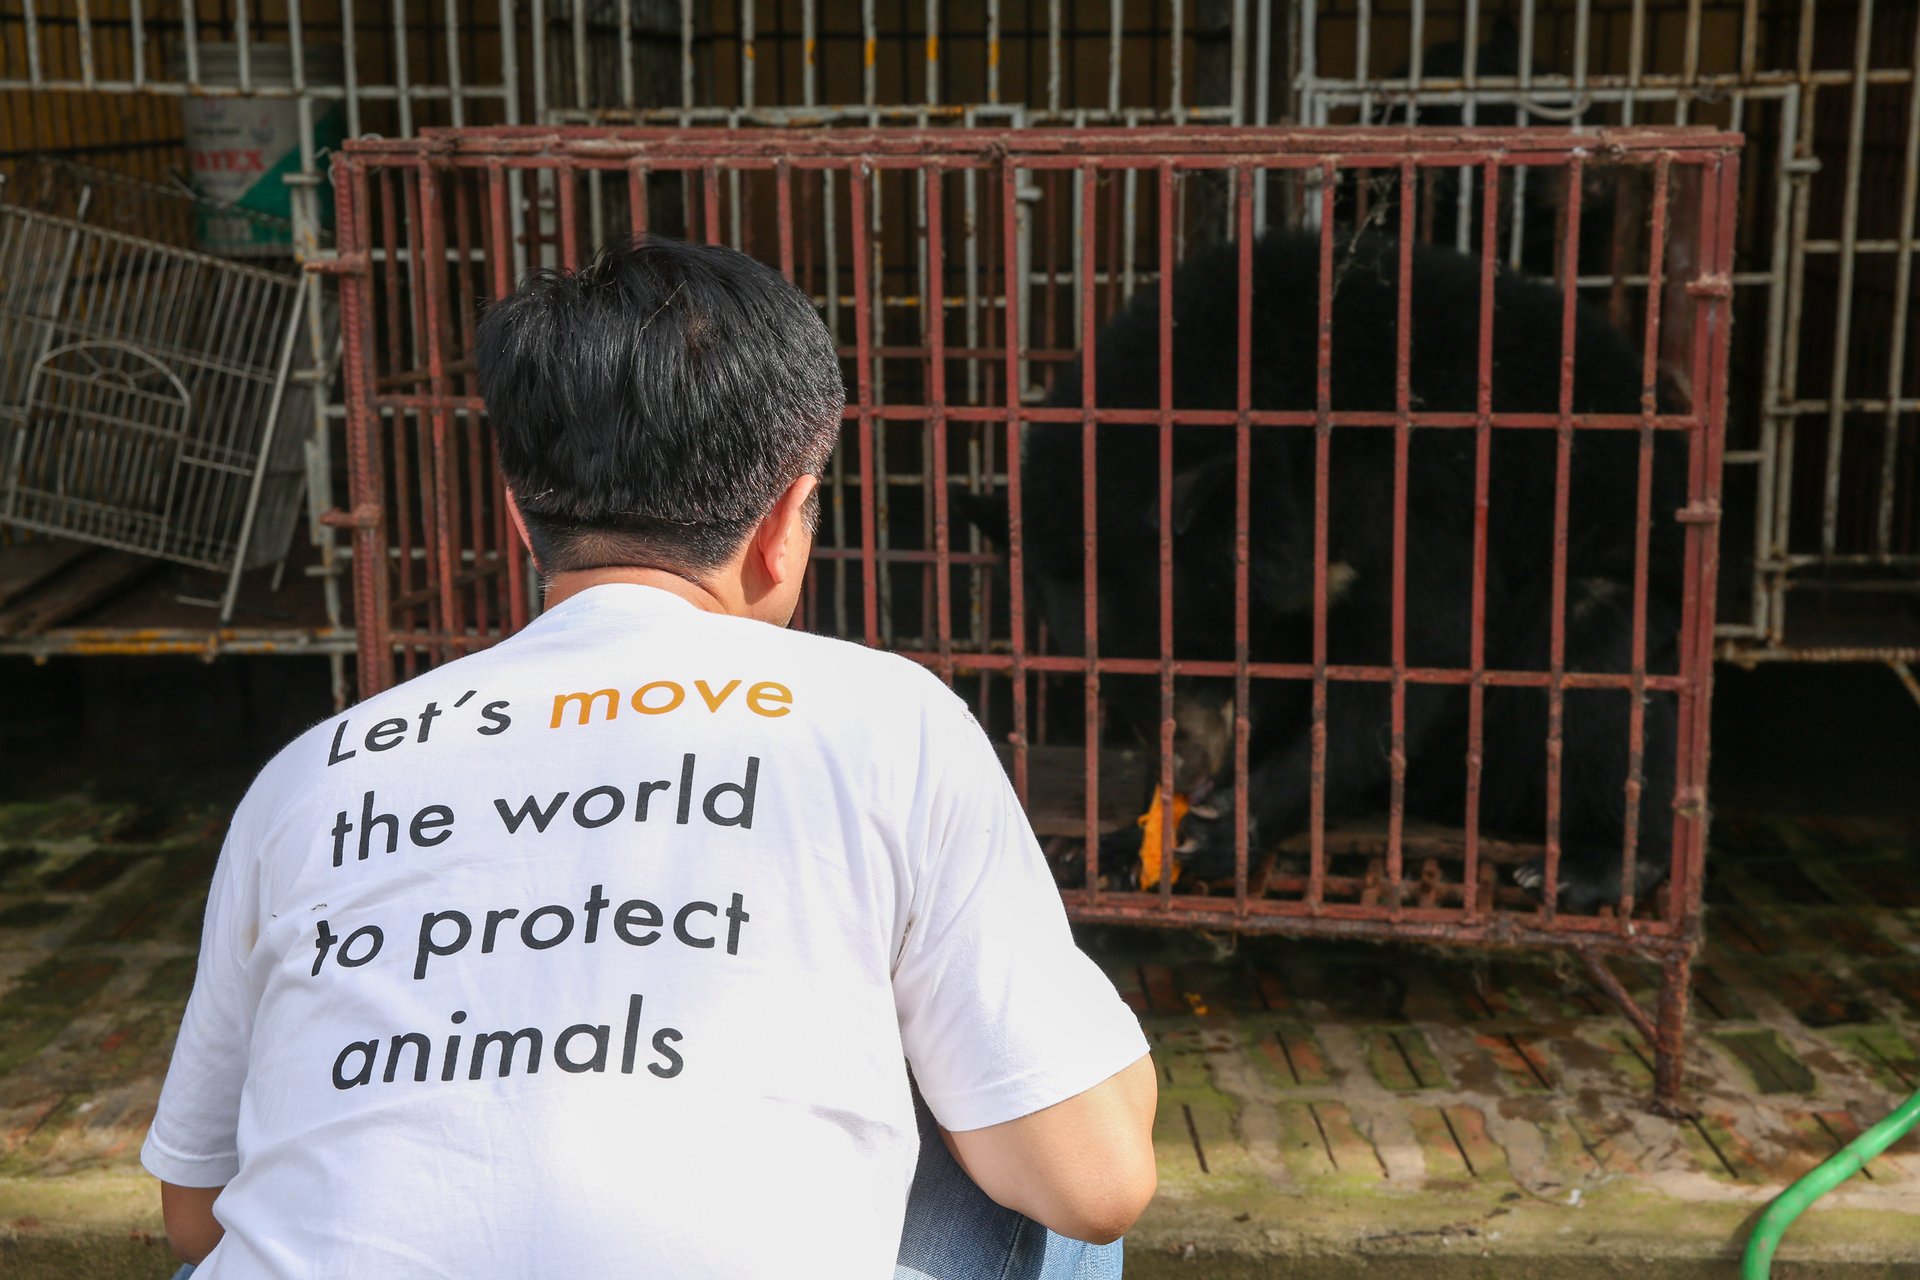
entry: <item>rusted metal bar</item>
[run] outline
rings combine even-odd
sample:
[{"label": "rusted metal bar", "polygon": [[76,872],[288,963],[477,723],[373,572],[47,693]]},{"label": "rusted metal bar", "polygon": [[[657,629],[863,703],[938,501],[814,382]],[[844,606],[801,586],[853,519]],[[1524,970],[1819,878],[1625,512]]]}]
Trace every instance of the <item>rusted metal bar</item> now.
[{"label": "rusted metal bar", "polygon": [[1683,1117],[1695,1113],[1683,1100],[1685,1063],[1684,1050],[1685,1031],[1691,993],[1690,977],[1692,954],[1690,949],[1668,956],[1664,961],[1655,1032],[1651,1039],[1656,1052],[1653,1110],[1666,1116]]},{"label": "rusted metal bar", "polygon": [[[1717,526],[1694,525],[1686,530],[1700,553],[1683,580],[1697,591],[1693,644],[1680,669],[1691,674],[1692,734],[1680,738],[1680,774],[1685,786],[1677,795],[1676,816],[1689,818],[1675,852],[1670,894],[1678,926],[1690,937],[1698,937],[1707,842],[1708,811],[1705,803],[1710,746],[1710,707],[1714,629],[1713,611],[1719,566]],[[1701,465],[1690,471],[1691,505],[1718,507],[1722,477],[1729,351],[1726,336],[1733,315],[1730,296],[1703,297],[1693,339],[1697,386],[1705,387],[1700,429],[1693,433]],[[1733,152],[1706,167],[1701,215],[1703,248],[1701,256],[1713,277],[1723,277],[1731,270],[1736,250],[1739,153]],[[1686,992],[1682,981],[1679,1016],[1683,1021]]]},{"label": "rusted metal bar", "polygon": [[[1160,670],[1158,658],[1100,658],[1096,662],[1083,656],[1039,653],[1022,657],[1023,666],[1031,672],[1119,675],[1154,675]],[[1489,668],[1478,674],[1486,687],[1547,689],[1553,682],[1551,672]],[[1393,675],[1391,667],[1328,663],[1324,669],[1329,682],[1391,683]],[[1567,672],[1559,682],[1564,689],[1632,689],[1631,673]],[[1408,666],[1402,676],[1408,684],[1471,686],[1476,674],[1464,669],[1437,669]],[[1249,662],[1248,673],[1254,679],[1311,680],[1317,668],[1311,663]],[[1177,676],[1233,677],[1237,668],[1232,660],[1177,659],[1173,666]],[[1007,652],[989,651],[956,656],[956,661],[969,670],[1009,670],[1013,659]],[[1674,692],[1691,689],[1693,683],[1686,676],[1647,674],[1645,686],[1649,691]],[[857,549],[820,548],[816,553],[821,559],[858,558],[862,553]],[[897,551],[894,555],[903,562],[932,564],[933,552]],[[937,662],[937,650],[899,649],[900,654],[933,665]]]},{"label": "rusted metal bar", "polygon": [[648,168],[642,160],[636,158],[628,167],[629,232],[636,237],[644,236],[648,232],[649,217]]},{"label": "rusted metal bar", "polygon": [[[417,333],[404,325],[403,299],[409,296],[400,283],[402,270],[411,259],[393,251],[397,243],[412,247],[411,234],[400,221],[400,202],[394,193],[404,180],[404,169],[390,168],[380,174],[381,228],[388,238],[385,262],[387,341],[395,364],[407,359],[402,352],[403,333],[416,338],[407,351],[417,350]],[[393,414],[391,430],[383,432],[392,456],[393,478],[396,589],[401,599],[414,595],[413,579],[418,568],[414,556],[415,528],[409,500],[414,492],[413,469],[407,444],[407,420],[404,413]],[[419,671],[417,652],[409,646],[400,651],[403,677],[410,678]],[[395,620],[400,630],[417,630],[419,625],[415,609],[402,608]],[[375,345],[369,353],[377,371],[381,346]]]},{"label": "rusted metal bar", "polygon": [[[877,547],[874,442],[877,425],[872,413],[873,393],[871,350],[873,321],[868,280],[871,259],[868,242],[869,230],[867,211],[869,169],[862,163],[855,163],[849,182],[851,253],[855,303],[856,349],[856,404],[861,500],[861,545],[869,550],[862,563],[864,641],[871,647],[878,647],[880,637],[877,560],[871,549]],[[709,194],[708,203],[711,208],[715,197]]]},{"label": "rusted metal bar", "polygon": [[1465,813],[1466,842],[1465,909],[1470,916],[1481,906],[1477,898],[1480,849],[1480,813],[1484,764],[1486,600],[1490,497],[1494,284],[1496,260],[1498,168],[1489,161],[1482,170],[1482,182],[1490,195],[1484,200],[1478,312],[1476,391],[1475,467],[1470,604],[1468,724]]},{"label": "rusted metal bar", "polygon": [[[935,598],[937,646],[942,657],[937,669],[950,686],[954,676],[951,566],[952,556],[949,516],[947,382],[944,304],[934,303],[921,308],[929,350],[929,411],[933,478],[931,495],[935,560]],[[935,169],[926,175],[925,198],[926,233],[924,238],[927,274],[934,283],[927,296],[940,299],[945,295],[944,218],[941,173]],[[929,53],[928,76],[934,76],[937,68]]]},{"label": "rusted metal bar", "polygon": [[[455,351],[471,351],[479,307],[474,281],[476,259],[469,205],[478,201],[473,192],[480,175],[458,172],[449,176],[454,237],[452,279],[452,339]],[[489,440],[481,424],[469,415],[457,418],[462,447],[468,546],[476,551],[492,543],[487,519],[488,489],[499,488],[499,472],[487,459]],[[498,629],[489,614],[496,582],[475,580],[469,596],[474,630],[485,635]],[[443,351],[443,373],[448,379],[459,378],[462,390],[470,394],[478,392],[471,361],[449,361]]]},{"label": "rusted metal bar", "polygon": [[[1009,630],[1011,651],[1008,666],[1011,678],[1013,782],[1022,803],[1029,803],[1028,774],[1029,725],[1026,635],[1023,497],[1021,482],[1022,434],[1020,345],[1025,336],[1022,311],[1013,303],[1025,290],[1019,247],[1019,169],[1009,154],[1003,152],[998,159],[1001,195],[1000,244],[1004,305],[1001,312],[1005,335],[1005,360],[1002,385],[1004,408],[1008,511]],[[1089,879],[1097,882],[1097,842],[1089,852]]]},{"label": "rusted metal bar", "polygon": [[1237,911],[1229,895],[1176,894],[1164,909],[1156,895],[1108,892],[1093,904],[1085,890],[1071,889],[1061,893],[1070,917],[1081,922],[1208,929],[1247,934],[1381,941],[1415,942],[1474,947],[1534,947],[1661,959],[1680,947],[1669,929],[1651,921],[1644,933],[1624,941],[1609,920],[1564,915],[1553,926],[1543,925],[1537,912],[1495,910],[1476,920],[1463,920],[1458,908],[1407,907],[1398,920],[1386,918],[1384,907],[1329,901],[1313,907],[1304,899],[1266,898],[1252,901],[1244,914]]},{"label": "rusted metal bar", "polygon": [[[1155,409],[1067,409],[1033,406],[1025,411],[1028,422],[1082,424],[1090,412],[1098,425],[1119,424],[1154,425]],[[424,409],[439,403],[432,396],[386,390],[427,380],[424,373],[413,372],[381,377],[379,385],[381,404],[390,408]],[[1393,411],[1334,411],[1324,416],[1327,424],[1335,428],[1393,429],[1399,422]],[[1646,419],[1636,414],[1573,414],[1575,430],[1638,432]],[[1244,417],[1255,428],[1317,426],[1322,417],[1311,410],[1287,411],[1253,410]],[[1471,430],[1481,423],[1472,412],[1429,412],[1413,410],[1407,418],[1412,427]],[[1562,422],[1558,415],[1549,413],[1493,413],[1488,420],[1495,428],[1556,431]],[[1183,425],[1237,427],[1242,416],[1233,410],[1182,410]],[[874,404],[871,412],[878,421],[923,422],[924,408],[913,404]],[[953,405],[949,409],[953,421],[998,422],[1004,415],[1000,407]],[[1651,423],[1656,432],[1688,432],[1697,428],[1698,418],[1692,413],[1655,415]],[[869,347],[870,356],[927,358],[930,350],[924,346],[889,345]],[[484,403],[476,396],[453,395],[445,401],[453,407],[483,411]],[[998,347],[973,350],[948,348],[949,358],[1003,355]],[[841,354],[850,358],[855,348],[842,348]],[[1032,358],[1045,353],[1028,350],[1022,354]],[[1877,558],[1865,557],[1859,563],[1878,563]],[[457,362],[449,362],[449,371],[460,371]]]},{"label": "rusted metal bar", "polygon": [[[1399,424],[1398,415],[1390,410],[1331,410],[1323,416],[1309,410],[1251,410],[1244,418],[1253,427],[1313,427],[1324,421],[1331,427],[1392,430]],[[1153,425],[1157,411],[1151,409],[1063,408],[1035,405],[1027,410],[1029,422],[1081,425],[1090,413],[1097,424]],[[1571,421],[1576,430],[1638,432],[1646,419],[1640,412],[1571,414]],[[1497,428],[1556,432],[1564,421],[1558,413],[1502,412],[1490,414],[1490,424]],[[1476,413],[1413,410],[1407,419],[1414,427],[1471,430],[1481,425]],[[1196,426],[1238,427],[1242,415],[1232,409],[1181,409],[1180,422]],[[1694,430],[1698,420],[1693,413],[1657,414],[1651,421],[1656,431],[1683,432]],[[911,423],[922,416],[915,406],[875,404],[875,417]],[[994,421],[1000,412],[997,406],[952,406],[955,420]],[[871,348],[873,354],[925,358],[929,352],[922,346],[891,345]],[[1069,354],[1030,348],[1022,354],[1038,362],[1043,358],[1070,358]],[[962,356],[967,352],[952,350],[949,355]],[[1001,354],[995,348],[981,354]]]},{"label": "rusted metal bar", "polygon": [[[385,688],[392,678],[392,653],[386,634],[389,623],[383,493],[378,451],[373,438],[380,419],[372,401],[375,372],[372,366],[373,343],[368,340],[372,315],[367,295],[370,277],[357,273],[340,276],[340,323],[348,336],[342,370],[351,427],[346,438],[348,478],[356,499],[368,518],[351,534],[356,566],[353,583],[356,624],[358,677],[362,688]],[[365,253],[370,247],[367,234],[368,170],[336,153],[331,172],[335,194],[337,241],[347,253]]]},{"label": "rusted metal bar", "polygon": [[1559,410],[1562,420],[1556,441],[1549,661],[1546,800],[1546,856],[1541,912],[1551,922],[1558,910],[1564,741],[1564,695],[1571,455],[1574,441],[1573,409],[1577,292],[1572,283],[1577,273],[1583,165],[1580,153],[1571,156],[1566,173],[1566,201],[1562,218],[1563,238],[1560,260],[1564,284],[1560,339]]},{"label": "rusted metal bar", "polygon": [[[988,358],[978,353],[982,344],[992,348],[995,323],[990,302],[982,296],[991,288],[991,270],[982,256],[982,243],[990,244],[993,202],[981,203],[980,186],[990,175],[971,169],[963,170],[962,217],[965,239],[961,269],[967,285],[963,311],[966,384],[965,402],[991,401],[993,370]],[[970,638],[974,648],[990,647],[998,622],[994,615],[994,567],[988,567],[968,574]],[[989,490],[999,470],[995,461],[995,433],[990,425],[968,431],[968,491],[979,494]],[[994,695],[994,680],[985,672],[978,674],[977,698],[983,707]],[[966,535],[970,554],[982,552],[988,543],[979,528],[968,528]],[[994,34],[997,30],[997,2],[990,13],[989,58],[994,58]],[[990,63],[990,80],[997,88],[997,64]]]},{"label": "rusted metal bar", "polygon": [[1081,476],[1084,594],[1083,615],[1084,653],[1095,661],[1084,683],[1085,800],[1088,891],[1093,901],[1099,900],[1099,783],[1101,735],[1099,601],[1097,445],[1096,422],[1090,412],[1099,400],[1096,379],[1097,353],[1094,267],[1097,244],[1097,170],[1089,165],[1080,172],[1077,204],[1081,215],[1075,301],[1080,323],[1081,404],[1087,411],[1081,431]]},{"label": "rusted metal bar", "polygon": [[[1173,501],[1174,443],[1173,279],[1177,261],[1174,234],[1178,182],[1171,166],[1163,164],[1157,172],[1156,190],[1157,290],[1158,517],[1157,524],[1159,598],[1160,702],[1160,769],[1157,794],[1168,807],[1174,794],[1175,682],[1175,627],[1173,597]],[[1163,817],[1160,826],[1162,872],[1158,887],[1163,910],[1172,901],[1175,824]],[[1236,753],[1235,804],[1244,810],[1246,784],[1243,766]]]},{"label": "rusted metal bar", "polygon": [[1404,819],[1407,760],[1406,723],[1406,601],[1407,503],[1410,463],[1411,364],[1414,219],[1416,215],[1415,165],[1408,159],[1399,170],[1399,227],[1397,263],[1395,338],[1395,412],[1391,542],[1392,548],[1389,660],[1392,673],[1390,691],[1388,889],[1391,906],[1397,912],[1401,904],[1403,871],[1402,828]]},{"label": "rusted metal bar", "polygon": [[459,539],[457,533],[457,490],[449,414],[444,402],[450,390],[445,369],[444,343],[447,335],[447,260],[443,220],[436,215],[440,191],[431,156],[422,156],[413,192],[419,230],[421,292],[414,296],[424,324],[424,343],[431,393],[437,403],[428,415],[433,490],[431,543],[439,578],[440,627],[449,635],[465,634],[466,627],[456,582]]},{"label": "rusted metal bar", "polygon": [[[1640,819],[1645,769],[1646,662],[1650,537],[1654,516],[1652,508],[1655,434],[1650,424],[1640,434],[1636,487],[1635,551],[1631,606],[1630,671],[1633,681],[1629,704],[1628,765],[1625,787],[1620,904],[1618,916],[1623,932],[1632,930],[1636,890]],[[1656,165],[1650,222],[1649,273],[1642,345],[1641,398],[1643,414],[1649,424],[1657,411],[1662,308],[1671,165],[1663,162]]]},{"label": "rusted metal bar", "polygon": [[[871,257],[870,276],[872,294],[869,330],[877,342],[886,333],[886,239],[884,229],[884,172],[875,168],[868,176],[870,224],[866,230]],[[876,480],[874,493],[876,538],[871,553],[881,566],[892,564],[893,540],[892,500],[894,477],[888,461],[888,448],[893,433],[883,429],[877,419],[872,444]],[[882,645],[895,645],[894,574],[885,571],[878,576],[876,607]],[[871,374],[871,400],[878,405],[886,400],[886,363],[870,348]]]},{"label": "rusted metal bar", "polygon": [[1659,1048],[1660,1038],[1654,1021],[1626,989],[1607,965],[1602,955],[1593,951],[1587,951],[1582,954],[1582,962],[1590,980],[1620,1011],[1651,1048]]},{"label": "rusted metal bar", "polygon": [[1309,905],[1318,909],[1324,902],[1327,852],[1325,847],[1328,671],[1327,577],[1329,552],[1330,458],[1332,411],[1331,376],[1334,274],[1334,198],[1338,169],[1329,159],[1320,165],[1319,259],[1316,344],[1315,467],[1312,629],[1312,673],[1309,787],[1309,830],[1311,835]]},{"label": "rusted metal bar", "polygon": [[1250,827],[1249,756],[1251,727],[1250,644],[1250,605],[1252,430],[1248,419],[1252,406],[1252,373],[1255,362],[1252,341],[1254,219],[1253,214],[1254,168],[1245,165],[1235,171],[1235,234],[1239,287],[1236,294],[1235,477],[1234,572],[1234,698],[1233,753],[1236,794],[1234,809],[1234,885],[1236,909],[1244,914],[1247,905]]},{"label": "rusted metal bar", "polygon": [[701,186],[703,201],[702,236],[708,244],[723,244],[720,215],[719,166],[713,163],[707,163],[701,167]]}]

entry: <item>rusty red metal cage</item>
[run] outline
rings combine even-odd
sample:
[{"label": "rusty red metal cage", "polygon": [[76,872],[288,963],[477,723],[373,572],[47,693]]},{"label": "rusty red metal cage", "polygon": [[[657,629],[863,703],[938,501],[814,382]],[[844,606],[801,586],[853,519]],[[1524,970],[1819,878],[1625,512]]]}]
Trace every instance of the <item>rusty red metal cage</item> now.
[{"label": "rusty red metal cage", "polygon": [[[1718,501],[1739,137],[1707,130],[1174,129],[879,132],[527,128],[431,131],[419,140],[353,140],[334,160],[342,315],[352,509],[328,517],[353,531],[361,692],[499,640],[537,608],[525,558],[512,542],[468,352],[477,311],[533,267],[575,267],[608,235],[655,230],[732,244],[773,263],[817,300],[849,367],[846,436],[827,479],[828,509],[799,624],[908,653],[967,694],[1004,748],[1014,783],[1063,864],[1068,911],[1082,921],[1571,950],[1657,1049],[1656,1096],[1677,1103],[1689,962],[1700,935]],[[1431,409],[1415,395],[1414,222],[1437,174],[1477,221],[1468,240],[1494,244],[1520,208],[1514,174],[1560,193],[1555,249],[1563,281],[1578,277],[1583,200],[1640,218],[1640,268],[1615,274],[1608,301],[1638,349],[1634,403],[1601,413],[1575,407],[1577,289],[1558,288],[1558,332],[1538,334],[1558,378],[1555,404],[1495,406],[1496,294],[1505,272],[1483,254],[1457,318],[1478,354],[1466,403]],[[1102,838],[1126,831],[1149,791],[1173,794],[1180,690],[1207,679],[1230,692],[1231,872],[1175,891],[1173,825],[1162,824],[1167,873],[1146,893],[1102,863]],[[1636,440],[1630,639],[1618,670],[1571,670],[1567,660],[1571,466],[1577,440]],[[1448,432],[1472,443],[1471,642],[1461,662],[1410,660],[1407,567],[1412,442]],[[1369,431],[1392,441],[1390,617],[1382,662],[1329,652],[1335,439]],[[1601,910],[1561,909],[1563,715],[1570,696],[1625,699],[1621,895]],[[1201,652],[1176,646],[1175,442],[1206,430],[1231,434],[1231,634]],[[1313,443],[1311,588],[1299,650],[1276,654],[1256,644],[1256,542],[1271,496],[1253,485],[1257,436],[1292,430]],[[1150,654],[1103,652],[1101,462],[1122,430],[1153,433],[1155,554],[1136,568],[1158,588]],[[1256,207],[1316,243],[1311,393],[1304,404],[1256,404]],[[1490,663],[1486,641],[1512,621],[1489,613],[1488,510],[1512,499],[1552,505],[1546,660],[1534,666]],[[1353,262],[1353,226],[1384,226],[1380,261],[1397,294],[1386,408],[1335,406],[1335,291]],[[1234,383],[1219,405],[1175,402],[1176,267],[1209,242],[1238,260],[1231,309]],[[1545,823],[1531,833],[1482,832],[1482,776],[1488,700],[1531,689],[1545,701]],[[1300,690],[1312,801],[1303,831],[1255,831],[1248,815],[1258,689]],[[1385,690],[1382,825],[1327,811],[1330,707],[1359,689]],[[1445,830],[1409,819],[1408,702],[1430,692],[1462,703],[1461,822]],[[1035,618],[1027,532],[1064,501],[1078,506],[1080,644],[1063,643]],[[1158,404],[1102,404],[1101,325],[1134,295],[1155,302]],[[1649,526],[1670,516],[1683,563],[1670,609],[1677,619],[1671,660],[1649,660]],[[1552,494],[1491,493],[1494,437],[1552,439]],[[1077,430],[1078,493],[1036,492],[1022,483],[1024,434]],[[1635,901],[1640,805],[1647,793],[1673,800],[1662,888]],[[1129,686],[1158,711],[1158,738],[1129,751],[1102,717],[1112,691]],[[952,506],[956,490],[1005,499],[1003,548],[965,528]],[[1654,510],[1656,440],[1684,454],[1684,502],[1671,512]],[[1605,960],[1638,956],[1660,966],[1657,1011],[1647,1014]],[[1538,900],[1499,879],[1515,850],[1540,853],[1545,884]],[[1649,763],[1648,716],[1673,727]],[[1634,201],[1586,194],[1632,186]]]}]

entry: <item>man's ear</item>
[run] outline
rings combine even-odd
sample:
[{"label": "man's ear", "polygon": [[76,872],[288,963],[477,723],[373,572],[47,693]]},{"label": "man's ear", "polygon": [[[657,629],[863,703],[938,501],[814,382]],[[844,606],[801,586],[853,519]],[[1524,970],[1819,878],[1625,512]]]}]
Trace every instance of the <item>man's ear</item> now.
[{"label": "man's ear", "polygon": [[804,572],[811,543],[808,526],[808,504],[818,486],[818,477],[808,473],[795,479],[781,495],[753,535],[751,552],[759,557],[762,569],[776,585],[792,575]]},{"label": "man's ear", "polygon": [[950,489],[950,505],[997,547],[1005,551],[1010,543],[1010,510],[1008,496],[1003,492],[983,494],[955,485]]}]

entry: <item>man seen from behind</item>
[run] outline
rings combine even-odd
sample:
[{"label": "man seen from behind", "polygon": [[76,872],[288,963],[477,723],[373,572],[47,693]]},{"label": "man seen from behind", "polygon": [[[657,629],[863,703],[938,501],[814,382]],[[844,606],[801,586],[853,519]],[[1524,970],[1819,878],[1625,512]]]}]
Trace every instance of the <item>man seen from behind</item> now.
[{"label": "man seen from behind", "polygon": [[855,645],[789,630],[845,394],[833,343],[807,298],[767,267],[728,249],[655,239],[611,246],[576,274],[539,274],[484,314],[474,353],[510,504],[545,586],[545,611],[519,634],[378,695],[307,732],[264,769],[235,814],[210,891],[197,978],[142,1160],[161,1179],[169,1239],[201,1280],[264,1276],[1116,1276],[1118,1244],[1153,1192],[1154,1074],[1137,1021],[1072,939],[1044,860],[989,742],[962,702],[920,666]]}]

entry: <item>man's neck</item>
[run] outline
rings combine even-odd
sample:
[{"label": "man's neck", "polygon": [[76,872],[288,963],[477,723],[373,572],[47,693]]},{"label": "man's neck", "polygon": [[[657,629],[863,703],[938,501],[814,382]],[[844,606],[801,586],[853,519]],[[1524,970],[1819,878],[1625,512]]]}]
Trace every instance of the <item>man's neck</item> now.
[{"label": "man's neck", "polygon": [[725,614],[735,613],[721,597],[699,582],[666,570],[642,567],[606,567],[563,572],[555,575],[547,585],[544,596],[545,606],[550,608],[592,587],[610,583],[622,583],[653,587],[674,594],[706,612]]}]

